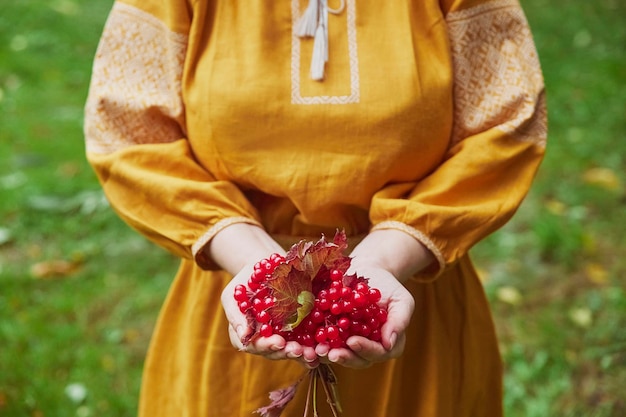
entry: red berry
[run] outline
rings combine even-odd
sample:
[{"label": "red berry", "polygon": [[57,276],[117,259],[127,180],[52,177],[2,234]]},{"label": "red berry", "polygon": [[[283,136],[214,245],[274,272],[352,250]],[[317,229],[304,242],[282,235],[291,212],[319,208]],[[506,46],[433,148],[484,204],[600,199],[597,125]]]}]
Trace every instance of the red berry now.
[{"label": "red berry", "polygon": [[343,304],[339,302],[333,302],[330,307],[330,311],[333,315],[337,315],[341,314],[344,310],[343,309]]},{"label": "red berry", "polygon": [[275,298],[271,296],[267,296],[263,298],[263,304],[265,309],[273,307],[275,304]]},{"label": "red berry", "polygon": [[260,311],[264,310],[265,307],[264,306],[263,300],[262,300],[258,298],[254,298],[252,301],[252,305],[255,311],[259,312]]},{"label": "red berry", "polygon": [[352,289],[346,286],[342,286],[340,290],[340,294],[341,298],[346,299],[350,298],[352,294]]},{"label": "red berry", "polygon": [[378,309],[376,313],[376,317],[380,324],[381,323],[382,324],[386,322],[387,320],[388,314],[386,310],[384,309]]},{"label": "red berry", "polygon": [[382,335],[380,330],[378,329],[373,329],[368,337],[371,340],[375,341],[379,341],[382,339]]},{"label": "red berry", "polygon": [[355,308],[365,307],[368,303],[368,297],[364,294],[360,292],[354,292],[352,296],[352,300],[354,304]]},{"label": "red berry", "polygon": [[328,297],[331,301],[335,301],[340,298],[340,293],[338,288],[336,288],[331,287],[328,291]]},{"label": "red berry", "polygon": [[344,329],[345,330],[349,329],[351,324],[351,320],[349,318],[345,317],[342,317],[337,320],[337,324],[340,329]]},{"label": "red berry", "polygon": [[322,311],[326,311],[330,309],[332,302],[330,299],[326,298],[321,298],[323,299],[318,299],[320,300],[316,302],[318,308]]},{"label": "red berry", "polygon": [[300,342],[303,346],[312,347],[315,345],[315,340],[311,334],[306,333],[308,334],[303,334],[302,337],[301,342]]},{"label": "red berry", "polygon": [[265,272],[261,269],[254,269],[254,271],[251,276],[251,280],[252,280],[259,283],[264,281],[265,279]]},{"label": "red berry", "polygon": [[322,327],[320,327],[315,333],[314,337],[317,342],[320,343],[325,343],[327,340],[326,328]]},{"label": "red berry", "polygon": [[239,308],[242,313],[244,313],[251,308],[251,304],[250,302],[246,300],[239,303]]},{"label": "red berry", "polygon": [[265,323],[261,325],[259,332],[260,336],[265,337],[269,337],[273,335],[274,333],[271,325],[269,324]]},{"label": "red berry", "polygon": [[343,274],[340,270],[334,269],[330,271],[330,279],[333,281],[338,281],[342,280],[343,276]]},{"label": "red berry", "polygon": [[239,285],[235,288],[234,293],[234,299],[239,302],[248,300],[247,290],[246,290],[245,286],[241,285]]},{"label": "red berry", "polygon": [[259,289],[260,289],[260,283],[250,278],[248,282],[248,287],[251,289],[249,290],[255,291]]},{"label": "red berry", "polygon": [[325,320],[325,316],[323,312],[319,310],[315,309],[310,313],[310,317],[313,322],[318,324],[323,322]]},{"label": "red berry", "polygon": [[373,303],[377,303],[381,298],[381,294],[379,290],[375,288],[370,288],[368,292],[368,297],[369,301]]},{"label": "red berry", "polygon": [[269,322],[271,318],[270,314],[266,311],[265,310],[261,310],[256,313],[256,321],[258,321],[260,323],[267,323]]},{"label": "red berry", "polygon": [[371,331],[370,327],[366,324],[361,324],[359,331],[359,334],[362,336],[367,337],[371,332]]},{"label": "red berry", "polygon": [[329,343],[329,347],[334,349],[336,348],[340,348],[344,346],[344,342],[341,338],[337,338],[335,339],[330,339],[328,343]]},{"label": "red berry", "polygon": [[265,259],[261,261],[261,268],[266,274],[270,274],[274,271],[275,267],[275,266],[270,260],[266,259]]},{"label": "red berry", "polygon": [[355,291],[365,294],[367,294],[369,290],[369,286],[366,283],[360,282],[354,286]]},{"label": "red berry", "polygon": [[336,339],[339,337],[339,331],[338,327],[334,326],[335,325],[331,325],[326,327],[326,335],[329,340]]}]

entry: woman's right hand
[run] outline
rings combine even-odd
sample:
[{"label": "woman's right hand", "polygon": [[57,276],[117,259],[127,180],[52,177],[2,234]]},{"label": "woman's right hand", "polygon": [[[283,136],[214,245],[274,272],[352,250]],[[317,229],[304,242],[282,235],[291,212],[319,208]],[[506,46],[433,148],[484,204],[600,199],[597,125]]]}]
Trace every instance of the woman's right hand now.
[{"label": "woman's right hand", "polygon": [[253,265],[247,265],[238,273],[233,278],[223,291],[221,295],[221,300],[223,308],[229,323],[229,334],[232,345],[239,350],[252,354],[259,355],[271,360],[295,359],[301,362],[307,367],[311,368],[316,367],[319,363],[319,359],[313,348],[304,346],[294,341],[287,341],[281,336],[276,334],[269,337],[254,337],[245,346],[242,341],[246,336],[251,336],[254,330],[250,326],[246,317],[239,309],[238,304],[234,298],[234,290],[237,285],[241,284],[246,285],[253,270]]}]

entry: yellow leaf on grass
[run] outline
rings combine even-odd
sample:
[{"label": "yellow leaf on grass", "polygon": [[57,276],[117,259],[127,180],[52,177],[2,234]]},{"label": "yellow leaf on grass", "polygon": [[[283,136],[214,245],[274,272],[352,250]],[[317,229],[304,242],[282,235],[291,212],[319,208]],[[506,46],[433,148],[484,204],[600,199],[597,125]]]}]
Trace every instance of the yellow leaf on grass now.
[{"label": "yellow leaf on grass", "polygon": [[583,328],[589,328],[593,321],[593,317],[592,313],[590,309],[585,307],[575,308],[569,311],[569,316],[573,323]]},{"label": "yellow leaf on grass", "polygon": [[555,215],[560,216],[564,215],[567,209],[567,207],[563,202],[553,199],[546,201],[545,205],[548,211]]},{"label": "yellow leaf on grass", "polygon": [[608,272],[604,266],[600,264],[596,263],[587,263],[585,266],[585,273],[587,277],[592,283],[602,285],[608,283]]},{"label": "yellow leaf on grass", "polygon": [[517,288],[510,286],[503,286],[498,289],[496,294],[498,299],[503,302],[508,303],[506,304],[516,305],[520,304],[522,300],[522,296],[520,292]]},{"label": "yellow leaf on grass", "polygon": [[587,170],[583,175],[583,179],[586,183],[598,186],[605,189],[612,191],[617,191],[622,189],[622,185],[620,179],[614,171],[608,168],[597,167]]},{"label": "yellow leaf on grass", "polygon": [[49,278],[57,278],[69,276],[78,270],[80,266],[79,262],[75,262],[64,260],[51,260],[49,261],[45,261],[39,262],[31,266],[30,272],[33,277],[42,279]]}]

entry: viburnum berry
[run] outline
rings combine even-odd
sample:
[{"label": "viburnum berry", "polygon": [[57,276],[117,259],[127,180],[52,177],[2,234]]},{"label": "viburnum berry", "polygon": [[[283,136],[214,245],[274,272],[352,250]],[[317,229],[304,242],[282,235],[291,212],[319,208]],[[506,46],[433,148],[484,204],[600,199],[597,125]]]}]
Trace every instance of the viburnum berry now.
[{"label": "viburnum berry", "polygon": [[333,281],[341,281],[344,275],[340,270],[334,269],[330,271],[330,279]]},{"label": "viburnum berry", "polygon": [[[338,231],[332,242],[327,242],[323,236],[317,243],[301,241],[293,246],[285,256],[275,253],[256,263],[246,283],[235,286],[233,296],[241,312],[245,315],[251,329],[241,340],[244,347],[256,337],[270,337],[275,334],[306,347],[315,347],[321,344],[331,349],[350,349],[346,342],[351,336],[361,336],[377,342],[382,340],[381,328],[388,319],[386,307],[380,304],[383,297],[379,289],[370,287],[368,278],[346,273],[350,268],[351,259],[343,253],[348,247],[346,234]],[[329,364],[321,363],[309,371],[312,376],[309,381],[319,381],[323,386],[333,415],[338,416],[337,400],[332,385],[336,384],[336,378]],[[288,401],[281,392],[279,396],[271,397],[273,402],[269,407],[260,408],[257,412],[266,417],[282,410]],[[315,404],[315,389],[309,389],[307,404]],[[298,382],[288,388],[293,396]],[[308,408],[304,411],[308,416]]]},{"label": "viburnum berry", "polygon": [[[382,297],[379,289],[369,287],[367,278],[344,274],[350,261],[339,267],[331,265],[319,269],[316,275],[310,277],[309,290],[299,290],[293,280],[301,279],[302,275],[289,276],[290,268],[284,268],[276,272],[279,266],[285,264],[293,268],[292,264],[299,262],[302,251],[302,246],[299,251],[290,252],[287,257],[278,254],[274,254],[256,263],[246,285],[240,284],[235,287],[233,295],[241,312],[247,316],[258,336],[267,337],[277,333],[289,341],[295,341],[305,346],[314,346],[318,344],[326,344],[331,348],[347,347],[345,341],[352,335],[364,336],[376,341],[380,341],[381,335],[380,329],[387,319],[387,312],[385,308],[378,305]],[[309,291],[311,295],[308,302],[306,297],[301,300],[302,291]],[[329,257],[345,263],[348,257]],[[300,309],[306,305],[306,312],[301,313]],[[291,306],[291,310],[286,310],[285,303]],[[314,261],[306,265],[315,265]]]}]

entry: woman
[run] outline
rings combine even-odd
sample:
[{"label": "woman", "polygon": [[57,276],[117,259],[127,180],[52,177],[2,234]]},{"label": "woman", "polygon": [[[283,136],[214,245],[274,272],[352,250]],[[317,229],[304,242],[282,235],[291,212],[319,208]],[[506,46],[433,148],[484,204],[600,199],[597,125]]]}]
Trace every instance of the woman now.
[{"label": "woman", "polygon": [[[501,364],[488,304],[467,253],[471,246],[509,220],[528,190],[545,150],[546,126],[543,80],[528,25],[517,0],[332,1],[268,0],[124,0],[115,2],[98,49],[86,111],[87,154],[113,207],[128,224],[183,259],[158,320],[145,366],[140,405],[140,416],[248,416],[268,402],[267,392],[291,384],[305,369],[321,362],[335,363],[344,416],[501,416]],[[345,230],[352,245],[353,270],[370,278],[370,285],[380,288],[390,313],[381,344],[354,337],[348,340],[349,349],[307,348],[276,335],[242,347],[240,338],[249,330],[232,297],[233,286],[246,281],[255,262],[302,239],[317,240],[322,233],[332,236],[337,228]],[[283,415],[301,416],[305,394],[302,389]]]}]

